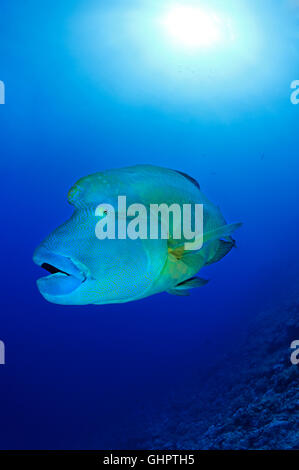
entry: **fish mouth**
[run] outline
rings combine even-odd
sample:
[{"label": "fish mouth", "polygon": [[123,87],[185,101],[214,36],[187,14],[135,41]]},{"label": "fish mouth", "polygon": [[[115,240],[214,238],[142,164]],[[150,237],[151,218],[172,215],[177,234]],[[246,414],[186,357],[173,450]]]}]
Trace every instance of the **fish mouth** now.
[{"label": "fish mouth", "polygon": [[80,287],[85,282],[89,276],[87,268],[81,263],[70,258],[57,253],[52,252],[43,247],[38,247],[34,253],[33,260],[36,264],[50,273],[49,275],[42,277],[37,280],[38,289],[43,296],[48,299],[54,296],[64,296],[70,294]]},{"label": "fish mouth", "polygon": [[52,274],[60,273],[67,274],[65,275],[70,276],[70,274],[64,271],[63,271],[56,267],[50,264],[46,263],[42,263],[41,267],[46,270]]}]

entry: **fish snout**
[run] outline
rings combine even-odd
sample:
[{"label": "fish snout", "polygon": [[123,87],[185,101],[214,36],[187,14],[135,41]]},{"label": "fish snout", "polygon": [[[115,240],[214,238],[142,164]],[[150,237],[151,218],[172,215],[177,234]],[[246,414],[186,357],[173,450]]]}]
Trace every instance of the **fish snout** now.
[{"label": "fish snout", "polygon": [[39,266],[48,271],[49,275],[39,278],[37,283],[40,293],[48,300],[53,301],[53,298],[64,296],[70,294],[83,284],[86,280],[89,274],[87,268],[78,262],[75,262],[70,258],[57,253],[52,252],[43,246],[39,246],[35,251],[33,257],[33,261]]}]

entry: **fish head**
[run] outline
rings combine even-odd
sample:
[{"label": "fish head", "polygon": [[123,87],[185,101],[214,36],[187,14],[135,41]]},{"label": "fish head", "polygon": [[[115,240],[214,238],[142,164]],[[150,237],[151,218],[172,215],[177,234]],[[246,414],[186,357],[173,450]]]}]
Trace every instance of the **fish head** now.
[{"label": "fish head", "polygon": [[165,240],[146,240],[125,238],[120,240],[116,235],[115,239],[98,239],[95,229],[100,216],[94,207],[76,209],[71,218],[55,230],[36,248],[33,257],[35,263],[51,273],[47,276],[40,278],[37,282],[38,288],[43,297],[50,302],[58,304],[73,305],[119,303],[130,301],[140,297],[144,292],[148,290],[165,263],[167,252]]}]

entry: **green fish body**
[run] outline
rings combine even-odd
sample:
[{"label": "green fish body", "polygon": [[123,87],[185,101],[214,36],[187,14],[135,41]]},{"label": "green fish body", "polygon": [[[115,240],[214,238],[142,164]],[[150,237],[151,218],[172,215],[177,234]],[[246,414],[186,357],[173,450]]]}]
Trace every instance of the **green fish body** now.
[{"label": "green fish body", "polygon": [[[109,170],[82,178],[69,190],[68,199],[75,209],[71,218],[51,233],[36,249],[33,258],[35,263],[47,269],[51,274],[38,280],[38,287],[44,298],[53,303],[70,305],[121,303],[133,301],[166,291],[176,295],[188,295],[189,289],[203,285],[208,282],[195,276],[201,268],[220,260],[233,248],[234,242],[230,234],[242,224],[227,224],[218,207],[214,205],[203,195],[197,182],[186,174],[173,170],[147,165],[138,165],[132,167]],[[127,207],[133,204],[143,204],[149,216],[151,204],[176,204],[180,206],[202,204],[204,212],[202,246],[197,250],[187,250],[185,244],[187,240],[182,236],[179,240],[174,236],[176,220],[170,220],[168,239],[136,238],[97,239],[95,228],[101,217],[107,217],[107,211],[97,212],[97,208],[102,204],[118,208],[118,196],[126,196]],[[116,233],[123,220],[123,214],[116,212],[115,217]],[[147,218],[148,232],[150,231],[149,222]]]}]

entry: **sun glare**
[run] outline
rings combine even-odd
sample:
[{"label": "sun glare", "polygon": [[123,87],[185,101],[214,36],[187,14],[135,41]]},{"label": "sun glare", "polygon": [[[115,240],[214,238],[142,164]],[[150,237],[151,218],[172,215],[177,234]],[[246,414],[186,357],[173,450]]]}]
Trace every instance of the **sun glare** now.
[{"label": "sun glare", "polygon": [[169,35],[177,42],[185,46],[192,48],[198,48],[213,45],[221,40],[221,21],[217,16],[198,7],[188,6],[178,6],[180,5],[172,7],[165,18],[164,23]]}]

